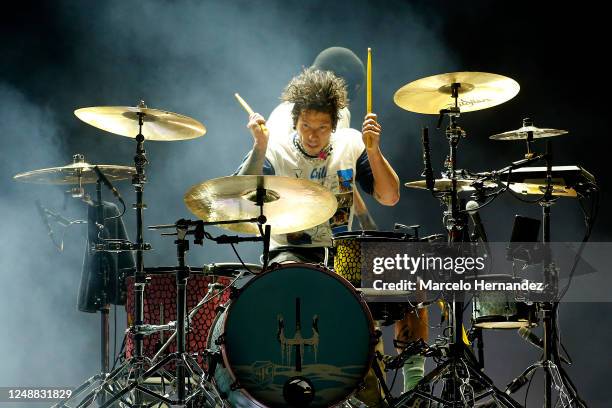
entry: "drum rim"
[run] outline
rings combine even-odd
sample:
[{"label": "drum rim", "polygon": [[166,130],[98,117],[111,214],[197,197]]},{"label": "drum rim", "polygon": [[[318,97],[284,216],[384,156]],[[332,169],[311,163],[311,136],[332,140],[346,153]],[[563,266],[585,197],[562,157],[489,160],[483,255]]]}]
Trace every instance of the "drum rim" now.
[{"label": "drum rim", "polygon": [[336,240],[341,241],[347,239],[354,239],[357,241],[373,241],[386,238],[390,241],[407,241],[405,242],[418,241],[410,233],[406,232],[389,231],[367,230],[354,230],[350,231],[345,231],[336,233],[332,237],[333,242]]},{"label": "drum rim", "polygon": [[346,231],[337,233],[332,236],[332,241],[341,241],[351,239],[358,241],[394,241],[407,242],[416,241],[416,239],[410,234],[406,232],[386,231],[370,230],[354,230],[350,231]]},{"label": "drum rim", "polygon": [[[251,271],[252,275],[258,275],[263,272],[261,265],[246,263],[245,264],[239,263],[210,263],[212,264],[207,264],[203,267],[197,267],[189,266],[190,273],[194,273],[199,275],[223,277],[227,277],[229,278],[237,276],[237,274],[227,274],[211,273],[205,272],[211,268],[217,268],[221,271],[224,267],[228,270],[239,269],[248,270],[254,268],[258,268],[258,272]],[[176,273],[180,267],[177,265],[172,266],[166,266],[144,267],[143,272],[148,276],[172,275]],[[136,268],[134,267],[130,267],[126,268],[121,268],[120,271],[127,273],[126,278],[135,276]]]},{"label": "drum rim", "polygon": [[[287,263],[283,264],[275,264],[271,267],[254,276],[240,289],[240,292],[244,291],[251,285],[253,281],[269,274],[273,272],[277,272],[281,270],[296,267],[300,267],[308,269],[313,269],[333,277],[345,286],[354,296],[358,301],[367,318],[370,341],[370,348],[364,372],[360,375],[360,381],[364,380],[371,367],[375,356],[375,340],[377,340],[373,318],[367,304],[363,298],[355,289],[353,285],[341,276],[333,272],[328,268],[316,264],[302,263]],[[219,345],[224,367],[230,377],[232,384],[236,383],[238,379],[233,370],[229,362],[227,349],[225,341]],[[234,391],[240,392],[259,406],[263,407],[267,407],[265,404],[252,396],[249,391],[244,388],[239,388]],[[218,317],[222,314],[229,314],[235,300],[231,298],[224,310],[216,316],[211,327],[210,334],[212,338],[212,331],[217,321]],[[227,320],[227,316],[223,323],[221,335],[225,335],[226,331]],[[346,399],[336,401],[332,401],[329,406],[336,406]],[[355,390],[346,397],[353,395],[357,390]]]}]

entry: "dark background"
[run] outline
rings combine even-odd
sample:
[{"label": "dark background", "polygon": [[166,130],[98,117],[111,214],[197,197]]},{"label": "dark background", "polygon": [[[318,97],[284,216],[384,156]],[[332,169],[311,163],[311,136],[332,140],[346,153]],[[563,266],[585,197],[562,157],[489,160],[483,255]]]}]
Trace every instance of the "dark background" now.
[{"label": "dark background", "polygon": [[[284,84],[323,49],[335,45],[350,48],[365,60],[367,47],[373,47],[374,108],[384,128],[382,148],[403,182],[418,179],[422,170],[419,129],[424,125],[434,128],[436,117],[406,112],[392,103],[393,92],[410,81],[435,74],[456,71],[485,71],[513,77],[522,87],[515,99],[493,108],[463,115],[460,123],[469,133],[459,148],[459,167],[477,171],[496,169],[522,157],[525,147],[520,143],[490,141],[487,136],[520,127],[522,118],[533,117],[536,126],[570,130],[570,134],[553,139],[554,164],[580,164],[596,176],[602,191],[601,214],[590,238],[595,241],[610,241],[608,154],[609,85],[606,58],[609,22],[603,9],[574,2],[572,7],[555,2],[400,2],[333,2],[210,2],[156,0],[137,2],[115,1],[94,2],[67,1],[19,2],[1,14],[0,107],[0,184],[4,239],[0,251],[2,332],[0,386],[33,385],[76,385],[98,370],[98,316],[75,311],[85,230],[75,225],[66,231],[64,253],[55,251],[34,209],[35,198],[73,218],[83,218],[84,206],[70,200],[63,210],[64,195],[61,188],[14,183],[12,176],[19,172],[68,164],[73,153],[83,153],[90,163],[131,165],[135,142],[88,126],[72,115],[75,109],[88,106],[134,105],[143,98],[148,106],[185,114],[204,122],[208,131],[205,137],[183,142],[147,142],[148,157],[145,224],[169,223],[190,215],[181,201],[185,190],[198,182],[230,174],[250,147],[251,139],[245,128],[247,117],[232,97],[238,91],[256,110],[266,115],[273,109]],[[561,306],[562,339],[576,363],[568,370],[588,404],[594,407],[609,407],[610,327],[611,303],[572,303]],[[373,214],[382,229],[390,229],[394,222],[422,225],[424,233],[441,232],[440,207],[428,193],[403,189],[399,205],[384,208],[367,199]],[[539,355],[513,332],[486,332],[487,370],[501,388]],[[481,212],[491,240],[508,240],[514,214],[538,217],[541,209],[504,196]],[[555,241],[580,241],[585,227],[577,202],[565,198],[554,205],[552,234]],[[146,266],[174,265],[174,249],[170,241],[148,232],[144,238],[156,249],[146,254]],[[208,243],[192,250],[189,258],[191,265],[236,261],[230,250]],[[434,168],[439,172],[448,147],[441,133],[431,133]],[[358,128],[364,109],[363,96],[352,103],[352,126]],[[259,246],[242,244],[239,248],[246,261],[256,261]],[[539,405],[541,390],[537,378],[529,394],[530,405]],[[119,186],[128,203],[134,200],[131,186],[125,181]],[[121,308],[116,313],[120,333],[126,323]],[[127,212],[126,221],[133,237],[133,213]],[[597,276],[583,277],[597,284]]]}]

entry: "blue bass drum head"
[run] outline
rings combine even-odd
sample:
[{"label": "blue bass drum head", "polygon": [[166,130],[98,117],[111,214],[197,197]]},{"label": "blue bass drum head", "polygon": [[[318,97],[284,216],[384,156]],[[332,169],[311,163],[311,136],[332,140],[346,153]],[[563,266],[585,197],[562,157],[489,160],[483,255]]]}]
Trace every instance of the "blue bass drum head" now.
[{"label": "blue bass drum head", "polygon": [[227,309],[223,329],[222,348],[225,364],[234,382],[234,388],[238,387],[245,394],[264,406],[273,407],[303,406],[312,407],[328,407],[341,402],[357,389],[368,371],[372,360],[375,341],[372,319],[366,305],[348,282],[342,278],[326,270],[311,265],[299,264],[289,264],[261,274],[246,284]]}]

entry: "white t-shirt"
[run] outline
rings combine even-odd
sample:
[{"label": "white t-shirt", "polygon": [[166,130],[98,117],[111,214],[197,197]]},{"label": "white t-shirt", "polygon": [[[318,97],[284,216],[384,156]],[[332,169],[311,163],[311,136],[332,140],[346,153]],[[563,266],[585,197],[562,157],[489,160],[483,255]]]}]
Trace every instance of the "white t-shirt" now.
[{"label": "white t-shirt", "polygon": [[321,247],[329,247],[332,243],[332,234],[347,231],[352,222],[353,212],[353,190],[357,180],[365,191],[371,193],[373,189],[373,179],[361,133],[354,129],[339,129],[331,135],[330,140],[331,150],[325,159],[307,157],[296,144],[294,140],[298,137],[295,131],[290,135],[283,138],[270,138],[268,145],[264,167],[264,174],[271,174],[305,179],[319,183],[329,189],[336,197],[338,201],[338,208],[336,213],[329,221],[307,230],[288,234],[273,234],[271,240],[271,248],[282,246]]}]

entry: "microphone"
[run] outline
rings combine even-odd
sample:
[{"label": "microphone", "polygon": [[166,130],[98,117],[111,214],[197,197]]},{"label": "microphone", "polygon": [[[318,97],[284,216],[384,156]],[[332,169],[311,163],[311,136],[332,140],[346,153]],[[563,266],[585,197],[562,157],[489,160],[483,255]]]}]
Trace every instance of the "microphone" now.
[{"label": "microphone", "polygon": [[428,132],[428,128],[423,126],[422,131],[422,138],[421,136],[423,155],[424,169],[421,175],[425,177],[426,183],[426,188],[433,191],[434,187],[433,171],[431,165],[430,152]]},{"label": "microphone", "polygon": [[35,202],[39,215],[45,226],[48,232],[48,236],[49,236],[52,242],[58,251],[63,252],[63,242],[58,245],[55,239],[54,233],[52,229],[46,214],[44,208],[41,204],[39,200],[35,200]]},{"label": "microphone", "polygon": [[540,349],[543,349],[544,345],[544,341],[538,337],[538,336],[531,332],[532,331],[525,327],[520,327],[517,331],[520,337],[522,338],[531,344]]},{"label": "microphone", "polygon": [[[520,337],[532,345],[539,349],[543,350],[544,346],[544,340],[540,338],[536,335],[529,329],[525,327],[520,327],[517,331]],[[560,359],[567,364],[572,364],[564,357],[559,354]]]},{"label": "microphone", "polygon": [[99,180],[101,180],[106,186],[121,203],[124,204],[124,202],[119,192],[112,184],[104,174],[99,168],[96,164],[93,168],[97,175]]},{"label": "microphone", "polygon": [[470,216],[474,225],[476,235],[477,235],[483,243],[488,241],[484,226],[480,217],[477,209],[480,205],[475,201],[471,200],[466,203],[466,210]]},{"label": "microphone", "polygon": [[73,222],[70,220],[57,213],[46,208],[42,209],[46,215],[47,214],[52,218],[59,224],[64,227],[69,227]]},{"label": "microphone", "polygon": [[35,203],[39,214],[48,231],[48,235],[53,238],[53,232],[45,212],[39,200],[36,200]]}]

